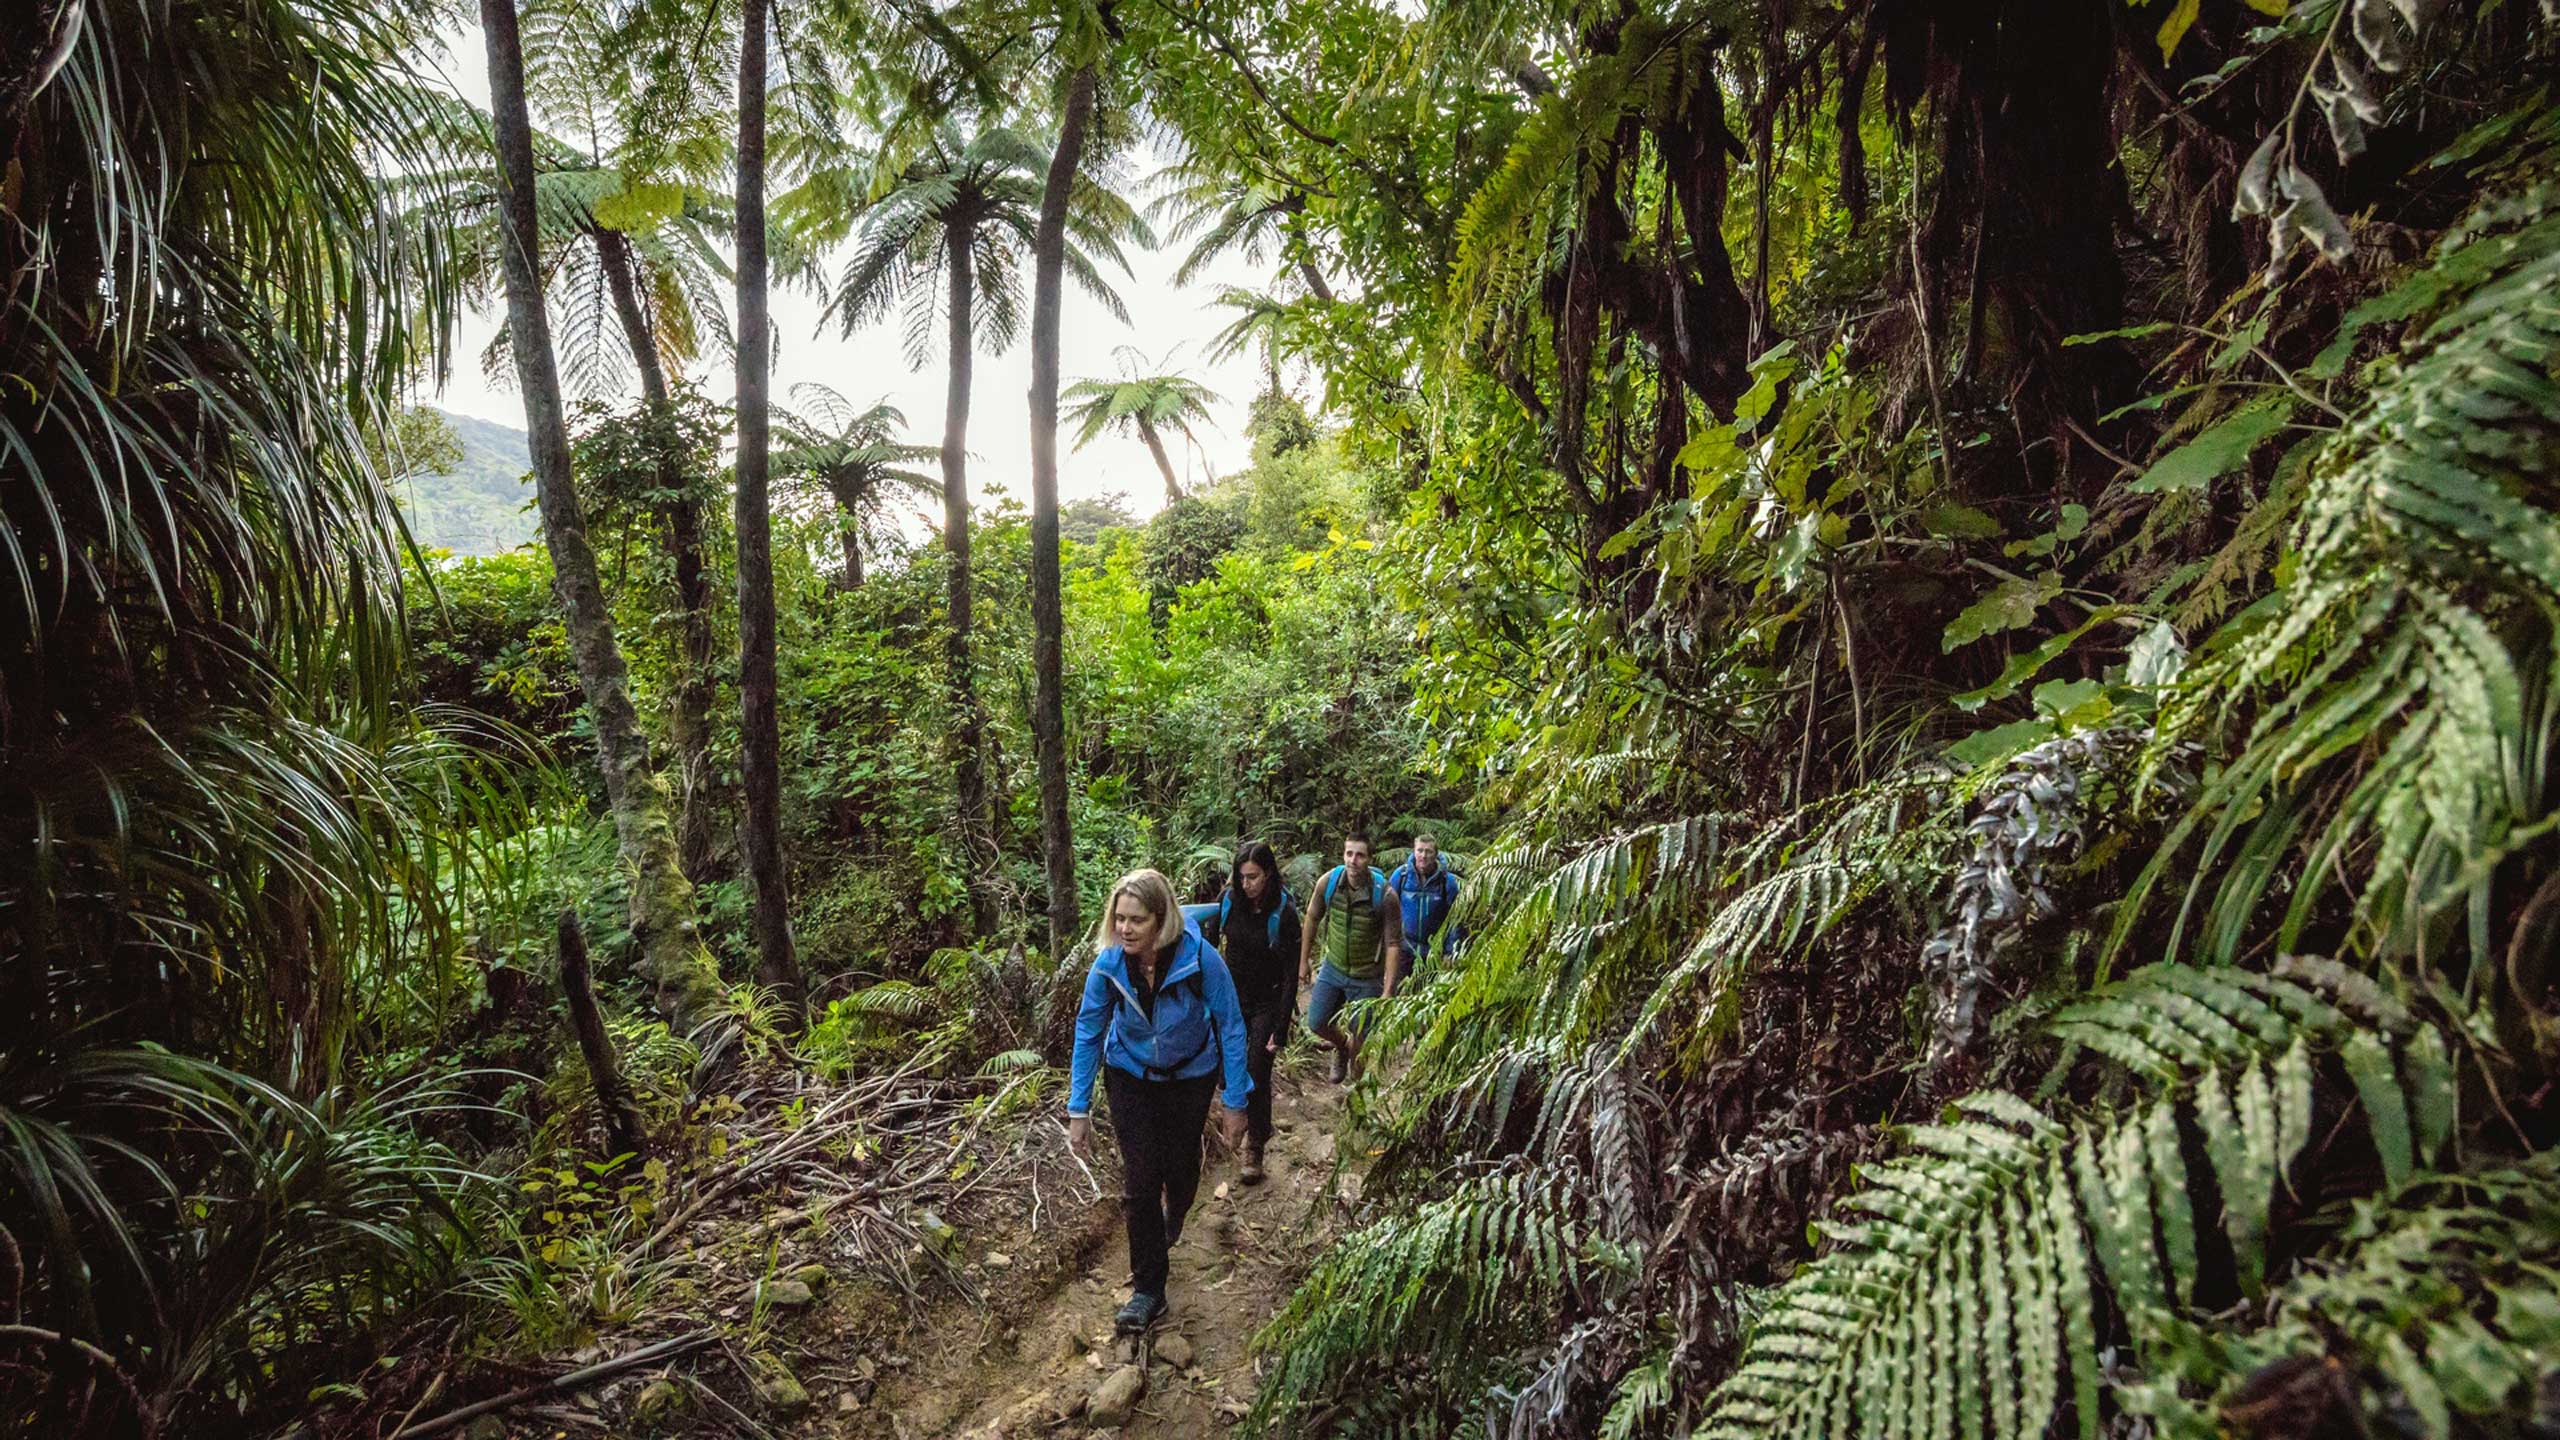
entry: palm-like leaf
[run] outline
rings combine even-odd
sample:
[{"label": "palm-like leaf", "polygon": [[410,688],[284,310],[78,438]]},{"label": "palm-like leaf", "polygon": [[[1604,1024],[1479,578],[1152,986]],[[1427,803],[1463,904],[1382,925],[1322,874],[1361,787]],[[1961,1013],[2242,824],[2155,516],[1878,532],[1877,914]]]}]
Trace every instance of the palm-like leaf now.
[{"label": "palm-like leaf", "polygon": [[1199,382],[1179,373],[1139,373],[1148,367],[1146,357],[1128,346],[1114,352],[1126,372],[1117,379],[1081,379],[1067,387],[1065,416],[1078,426],[1076,444],[1081,448],[1111,427],[1135,431],[1141,424],[1195,438],[1194,424],[1212,424],[1208,406],[1220,397]]},{"label": "palm-like leaf", "polygon": [[848,567],[847,584],[858,583],[860,539],[883,514],[892,495],[899,492],[940,498],[941,483],[915,467],[930,463],[938,456],[938,448],[901,442],[893,437],[905,423],[903,414],[885,400],[861,409],[832,387],[806,382],[793,388],[797,410],[776,409],[772,470],[788,498],[822,507],[831,503],[839,513]]},{"label": "palm-like leaf", "polygon": [[[628,386],[633,360],[615,308],[599,243],[610,232],[626,241],[659,363],[673,371],[700,357],[706,342],[724,353],[732,344],[721,299],[732,278],[722,248],[733,223],[727,198],[715,191],[673,179],[658,179],[612,159],[598,159],[555,137],[536,135],[536,216],[552,322],[565,380],[590,395],[611,395]],[[435,131],[441,163],[431,174],[404,182],[414,222],[429,206],[452,229],[454,272],[466,300],[486,306],[500,289],[501,216],[493,144],[486,116],[448,100]],[[503,330],[481,356],[483,369],[496,379],[511,373]]]},{"label": "palm-like leaf", "polygon": [[[816,215],[827,202],[857,192],[857,172],[869,175],[854,252],[839,276],[826,314],[848,334],[891,313],[903,313],[908,361],[920,367],[932,350],[944,302],[942,281],[955,238],[966,235],[976,288],[972,337],[979,347],[1000,352],[1020,334],[1029,317],[1021,277],[1030,249],[1049,155],[1042,140],[1016,129],[994,125],[966,137],[947,123],[906,159],[888,142],[867,156],[844,153],[802,181],[777,206],[795,214]],[[1154,235],[1129,201],[1085,176],[1070,195],[1066,265],[1079,286],[1125,322],[1126,307],[1104,273],[1105,263],[1129,273],[1124,244],[1152,245]]]},{"label": "palm-like leaf", "polygon": [[[0,1069],[0,1223],[26,1260],[7,1302],[11,1320],[80,1337],[111,1357],[166,1429],[216,1429],[279,1384],[298,1398],[342,1344],[438,1277],[444,1165],[395,1117],[328,1111],[360,996],[449,994],[454,876],[477,867],[435,836],[467,835],[523,809],[518,769],[489,735],[449,735],[399,704],[401,531],[365,438],[395,413],[407,376],[440,361],[458,291],[445,150],[456,115],[394,59],[414,37],[397,18],[351,0],[91,0],[65,66],[23,108],[0,212],[0,430],[0,601],[16,643],[0,654],[9,736],[0,753],[0,845],[38,862],[0,869],[0,903],[15,959],[0,982],[13,1028]],[[28,1374],[14,1349],[0,1374]]]}]

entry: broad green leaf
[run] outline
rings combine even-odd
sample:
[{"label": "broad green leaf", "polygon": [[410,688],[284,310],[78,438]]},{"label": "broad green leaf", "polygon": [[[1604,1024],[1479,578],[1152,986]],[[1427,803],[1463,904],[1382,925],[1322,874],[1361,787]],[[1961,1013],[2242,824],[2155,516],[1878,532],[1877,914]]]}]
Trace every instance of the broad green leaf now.
[{"label": "broad green leaf", "polygon": [[1968,768],[1977,768],[2006,758],[2054,736],[2057,732],[2052,721],[2039,719],[2014,722],[1979,732],[1949,747],[1946,755],[1950,761]]},{"label": "broad green leaf", "polygon": [[2257,401],[2229,415],[2183,445],[2160,458],[2127,488],[2139,493],[2177,493],[2198,489],[2244,465],[2257,446],[2282,429],[2292,414],[2293,402],[2288,398]]},{"label": "broad green leaf", "polygon": [[2132,613],[2132,606],[2111,605],[2100,607],[2078,626],[2051,638],[2029,651],[2011,657],[2001,676],[1988,685],[1952,697],[1951,703],[1958,709],[1970,713],[1992,700],[2004,698],[2071,647],[2079,638],[2098,625]]},{"label": "broad green leaf", "polygon": [[2161,619],[2135,640],[2128,652],[2126,679],[2130,685],[2155,687],[2172,683],[2183,673],[2187,660],[2187,651],[2168,622]]},{"label": "broad green leaf", "polygon": [[2200,13],[2200,0],[2175,0],[2173,7],[2158,31],[2157,38],[2164,62],[2172,57],[2179,44]]},{"label": "broad green leaf", "polygon": [[2114,706],[2103,681],[2085,680],[2051,681],[2037,687],[2030,697],[2037,710],[2065,726],[2079,728],[2097,724],[2113,712]]},{"label": "broad green leaf", "polygon": [[1944,631],[1942,651],[1947,653],[1987,636],[2022,627],[2032,622],[2039,608],[2058,597],[2063,585],[2059,571],[2047,571],[2033,577],[2009,577],[1962,612]]},{"label": "broad green leaf", "polygon": [[1946,538],[1969,539],[1993,539],[2004,533],[2000,523],[1984,511],[1955,502],[1942,500],[1922,509],[1917,518],[1929,534]]}]

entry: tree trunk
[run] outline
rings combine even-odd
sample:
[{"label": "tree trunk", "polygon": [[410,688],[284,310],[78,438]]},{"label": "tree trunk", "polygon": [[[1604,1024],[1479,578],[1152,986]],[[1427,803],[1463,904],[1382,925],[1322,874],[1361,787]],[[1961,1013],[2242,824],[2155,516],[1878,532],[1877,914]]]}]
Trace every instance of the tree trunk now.
[{"label": "tree trunk", "polygon": [[865,581],[860,548],[862,531],[860,517],[863,495],[863,485],[843,474],[831,474],[826,477],[826,485],[839,510],[838,533],[844,564],[839,583],[845,591],[859,589]]},{"label": "tree trunk", "polygon": [[587,1067],[607,1142],[608,1156],[639,1154],[643,1148],[645,1128],[625,1085],[593,991],[588,953],[575,910],[563,909],[557,929],[562,990],[573,1029]]},{"label": "tree trunk", "polygon": [[1330,304],[1335,302],[1336,297],[1320,268],[1310,259],[1301,259],[1298,263],[1299,273],[1313,296],[1323,303]]},{"label": "tree trunk", "polygon": [[693,893],[679,863],[664,793],[652,772],[647,740],[628,692],[628,678],[573,485],[560,388],[535,255],[534,173],[515,0],[481,0],[503,200],[503,262],[511,343],[527,417],[538,502],[573,660],[593,719],[606,792],[630,889],[629,915],[644,974],[655,986],[657,1006],[681,1035],[709,1017],[722,994],[716,969],[699,942]]},{"label": "tree trunk", "polygon": [[[688,878],[700,883],[714,868],[718,834],[719,789],[710,758],[716,687],[717,643],[713,619],[701,503],[676,454],[661,453],[657,478],[662,494],[681,497],[667,503],[668,547],[673,564],[680,619],[682,665],[669,713],[670,738],[677,752],[679,856]],[[671,405],[671,393],[653,334],[639,298],[637,272],[627,235],[601,227],[594,237],[647,403],[661,413]]]},{"label": "tree trunk", "polygon": [[745,801],[744,845],[758,946],[757,979],[796,1006],[803,992],[790,921],[788,881],[781,845],[775,600],[772,568],[769,499],[769,397],[771,357],[765,193],[767,22],[764,0],[750,0],[743,29],[739,76],[737,231],[738,392],[735,510]]},{"label": "tree trunk", "polygon": [[1165,487],[1167,506],[1177,503],[1184,497],[1159,432],[1154,424],[1143,415],[1134,417],[1141,435],[1158,465]]},{"label": "tree trunk", "polygon": [[1097,62],[1088,62],[1071,77],[1057,148],[1046,177],[1034,243],[1034,291],[1031,324],[1031,563],[1035,688],[1032,722],[1038,774],[1040,823],[1047,878],[1051,958],[1063,955],[1075,944],[1080,923],[1063,724],[1063,631],[1057,445],[1065,228],[1069,201],[1098,84]]},{"label": "tree trunk", "polygon": [[861,589],[864,581],[860,544],[859,519],[849,510],[840,521],[839,534],[844,563],[842,579],[843,587],[848,591]]},{"label": "tree trunk", "polygon": [[969,886],[975,934],[990,934],[996,922],[993,895],[988,883],[993,867],[993,828],[982,764],[983,722],[971,658],[973,603],[969,501],[966,476],[966,444],[973,362],[974,226],[965,220],[951,224],[946,239],[949,262],[949,329],[950,359],[945,431],[941,448],[948,562],[947,671],[953,711],[955,788],[970,876]]}]

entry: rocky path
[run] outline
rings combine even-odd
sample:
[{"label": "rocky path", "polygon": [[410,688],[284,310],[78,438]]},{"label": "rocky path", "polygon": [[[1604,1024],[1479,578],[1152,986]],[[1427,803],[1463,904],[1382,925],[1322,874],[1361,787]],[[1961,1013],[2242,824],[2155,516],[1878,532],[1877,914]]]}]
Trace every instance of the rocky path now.
[{"label": "rocky path", "polygon": [[1267,1182],[1252,1188],[1238,1182],[1238,1158],[1220,1157],[1204,1170],[1202,1194],[1172,1255],[1172,1313],[1157,1333],[1152,1366],[1120,1364],[1111,1335],[1111,1314],[1127,1295],[1128,1249],[1115,1221],[1107,1249],[1024,1315],[997,1317],[1011,1342],[981,1347],[956,1342],[874,1397],[875,1414],[899,1440],[1007,1440],[1100,1432],[1138,1439],[1223,1435],[1243,1414],[1257,1386],[1248,1340],[1279,1306],[1332,1227],[1336,1195],[1356,1189],[1354,1166],[1334,1174],[1339,1089],[1319,1078],[1318,1065],[1301,1051],[1284,1065],[1275,1102],[1275,1134],[1266,1155]]}]

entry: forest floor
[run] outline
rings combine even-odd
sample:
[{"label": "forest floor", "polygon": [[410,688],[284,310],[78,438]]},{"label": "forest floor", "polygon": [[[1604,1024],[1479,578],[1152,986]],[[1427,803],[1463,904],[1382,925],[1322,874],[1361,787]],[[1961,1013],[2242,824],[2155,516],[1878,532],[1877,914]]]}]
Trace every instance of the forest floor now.
[{"label": "forest floor", "polygon": [[[308,1433],[316,1440],[460,1434],[464,1440],[549,1440],[596,1434],[678,1440],[1023,1440],[1035,1436],[1193,1437],[1223,1434],[1245,1413],[1259,1381],[1249,1343],[1354,1209],[1368,1158],[1344,1123],[1344,1089],[1321,1078],[1320,1048],[1303,1036],[1279,1066],[1265,1184],[1242,1185],[1239,1155],[1213,1152],[1172,1264],[1171,1314],[1154,1334],[1144,1366],[1132,1366],[1112,1336],[1112,1314],[1127,1296],[1128,1256],[1107,1122],[1089,1162],[1070,1156],[1053,1097],[1003,1123],[995,1100],[973,1110],[934,1083],[901,1076],[790,1090],[776,1074],[746,1085],[725,1126],[739,1137],[724,1159],[696,1166],[683,1211],[648,1243],[621,1251],[591,1280],[596,1324],[541,1358],[482,1350],[447,1321],[409,1346],[358,1407],[329,1406]],[[592,1366],[612,1373],[551,1388],[539,1376]]]},{"label": "forest floor", "polygon": [[1034,1435],[1113,1433],[1135,1440],[1222,1434],[1243,1416],[1259,1381],[1248,1341],[1281,1304],[1359,1191],[1360,1165],[1336,1166],[1342,1090],[1320,1078],[1321,1063],[1302,1048],[1284,1062],[1274,1102],[1275,1133],[1265,1153],[1266,1183],[1248,1187],[1239,1181],[1240,1156],[1216,1154],[1204,1168],[1201,1193],[1172,1256],[1171,1313],[1155,1333],[1141,1391],[1123,1417],[1114,1402],[1138,1387],[1112,1334],[1112,1313],[1128,1294],[1128,1253],[1112,1178],[1097,1167],[1108,1192],[1078,1226],[1025,1242],[1084,1253],[1081,1264],[1037,1266],[1058,1278],[1041,1293],[991,1297],[987,1306],[948,1303],[923,1323],[931,1351],[878,1391],[838,1434],[868,1440],[1017,1440]]}]

